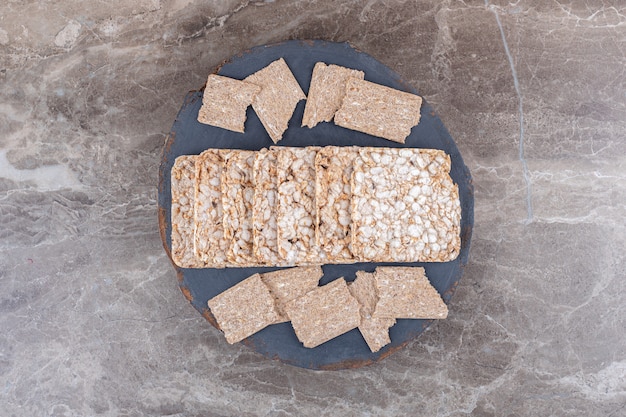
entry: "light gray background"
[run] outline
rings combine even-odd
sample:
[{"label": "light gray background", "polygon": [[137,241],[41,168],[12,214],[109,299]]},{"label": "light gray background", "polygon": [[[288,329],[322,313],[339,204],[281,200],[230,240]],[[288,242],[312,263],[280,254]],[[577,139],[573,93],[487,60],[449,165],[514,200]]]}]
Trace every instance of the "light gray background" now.
[{"label": "light gray background", "polygon": [[[363,415],[496,416],[626,416],[626,257],[626,151],[626,6],[623,1],[351,1],[216,1],[172,0],[53,1],[9,0],[0,5],[0,411],[3,416],[359,416]],[[350,42],[401,74],[433,105],[456,141],[474,178],[476,203],[474,232],[469,265],[451,302],[449,319],[438,323],[399,353],[366,368],[336,372],[313,372],[270,361],[239,345],[231,346],[184,300],[159,238],[156,213],[157,170],[164,139],[187,91],[201,87],[207,74],[223,60],[249,47],[282,40],[310,38]]]}]

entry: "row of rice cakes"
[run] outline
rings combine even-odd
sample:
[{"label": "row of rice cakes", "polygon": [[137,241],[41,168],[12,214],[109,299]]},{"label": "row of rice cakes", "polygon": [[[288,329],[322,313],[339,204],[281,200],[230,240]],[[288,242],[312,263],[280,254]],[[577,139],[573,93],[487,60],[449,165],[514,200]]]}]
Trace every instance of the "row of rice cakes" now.
[{"label": "row of rice cakes", "polygon": [[258,151],[223,149],[209,149],[198,155],[185,155],[177,158],[171,172],[171,192],[172,258],[177,265],[184,268],[319,265],[331,263],[374,262],[446,262],[456,258],[460,250],[460,230],[461,210],[457,186],[450,177],[450,157],[441,150],[405,148],[337,147],[310,147],[300,148],[276,146]]}]

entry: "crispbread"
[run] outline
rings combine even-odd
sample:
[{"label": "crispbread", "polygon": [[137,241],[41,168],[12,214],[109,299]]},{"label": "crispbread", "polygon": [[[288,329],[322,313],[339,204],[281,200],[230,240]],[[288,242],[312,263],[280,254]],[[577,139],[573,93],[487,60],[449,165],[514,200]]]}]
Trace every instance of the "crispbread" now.
[{"label": "crispbread", "polygon": [[171,224],[172,228],[171,237],[171,255],[175,264],[184,268],[200,268],[204,266],[203,262],[196,258],[194,250],[194,232],[195,228],[194,219],[195,184],[195,161],[197,157],[194,155],[185,155],[177,157],[171,170]]},{"label": "crispbread", "polygon": [[279,270],[261,274],[261,278],[264,283],[269,289],[275,300],[276,309],[281,317],[278,322],[284,322],[289,320],[285,312],[285,304],[292,300],[300,297],[317,287],[319,279],[324,275],[320,266],[311,266],[309,267],[299,267]]},{"label": "crispbread", "polygon": [[253,170],[254,186],[253,213],[253,250],[257,259],[261,264],[274,265],[280,265],[280,261],[277,244],[277,226],[276,221],[277,199],[276,154],[273,150],[263,149],[256,153]]},{"label": "crispbread", "polygon": [[279,317],[274,304],[274,299],[269,290],[262,281],[259,274],[255,274],[209,300],[208,306],[225,336],[228,343],[232,344],[238,342],[277,321]]},{"label": "crispbread", "polygon": [[340,108],[335,114],[334,121],[337,125],[366,133],[404,144],[406,137],[410,134],[411,128],[419,123],[422,98],[418,96],[388,87],[351,77],[347,80],[345,95]]},{"label": "crispbread", "polygon": [[214,74],[209,74],[203,95],[203,103],[197,118],[199,122],[242,133],[244,132],[244,126],[246,118],[246,109],[253,101],[261,89],[258,85]]},{"label": "crispbread", "polygon": [[317,62],[314,67],[311,80],[302,122],[302,126],[307,126],[311,128],[315,126],[321,121],[329,122],[341,105],[345,90],[347,79],[351,77],[363,79],[365,74],[361,71],[347,68],[331,64],[327,65],[322,62]]},{"label": "crispbread", "polygon": [[318,150],[315,160],[316,191],[316,244],[326,253],[327,261],[332,262],[350,262],[354,260],[351,250],[351,227],[350,205],[351,195],[350,186],[353,167],[353,162],[357,155],[357,147],[334,147],[330,146]]},{"label": "crispbread", "polygon": [[430,283],[423,267],[377,267],[375,272],[376,290],[379,299],[372,317],[379,318],[400,318],[423,319],[443,319],[447,317],[448,310],[446,305],[437,291]]},{"label": "crispbread", "polygon": [[376,289],[374,273],[370,273],[363,271],[356,271],[356,279],[349,284],[350,293],[357,299],[361,307],[361,315],[365,318],[371,318],[378,301],[378,297]]},{"label": "crispbread", "polygon": [[313,348],[323,343],[355,328],[359,325],[361,318],[359,311],[359,304],[350,293],[344,279],[340,278],[332,282],[309,292],[303,296],[288,302],[285,306],[285,310],[292,324],[298,338],[306,348]]},{"label": "crispbread", "polygon": [[277,143],[282,137],[283,132],[287,129],[288,123],[291,118],[297,104],[301,100],[306,98],[297,81],[283,58],[280,58],[262,69],[244,79],[244,81],[260,86],[261,90],[252,103],[253,108],[274,143]]},{"label": "crispbread", "polygon": [[224,167],[221,177],[221,195],[223,211],[223,217],[224,237],[230,242],[226,253],[228,261],[236,266],[243,266],[257,264],[253,251],[252,220],[252,211],[254,191],[253,178],[253,167],[255,152],[243,150],[229,150],[223,151]]},{"label": "crispbread", "polygon": [[194,242],[195,255],[207,266],[221,268],[227,265],[226,253],[230,241],[224,238],[223,217],[223,211],[221,197],[221,175],[223,168],[223,159],[218,149],[208,149],[199,155],[195,164],[195,176],[196,180],[195,195],[194,221],[195,225]]},{"label": "crispbread", "polygon": [[358,260],[366,262],[446,262],[456,258],[460,250],[460,230],[461,210],[457,187],[449,176],[450,158],[444,151],[431,149],[387,148],[359,148],[359,156],[355,159],[351,185],[352,253]]},{"label": "crispbread", "polygon": [[348,285],[351,295],[358,301],[360,305],[361,322],[358,326],[359,330],[372,352],[376,352],[386,345],[390,343],[389,328],[395,324],[395,318],[377,318],[371,317],[375,310],[378,299],[374,274],[361,271],[356,272],[356,279]]},{"label": "crispbread", "polygon": [[288,265],[307,265],[324,264],[325,254],[315,243],[315,155],[319,148],[315,147],[299,148],[273,147],[277,155],[277,184],[278,188],[277,219],[277,244],[280,257]]}]

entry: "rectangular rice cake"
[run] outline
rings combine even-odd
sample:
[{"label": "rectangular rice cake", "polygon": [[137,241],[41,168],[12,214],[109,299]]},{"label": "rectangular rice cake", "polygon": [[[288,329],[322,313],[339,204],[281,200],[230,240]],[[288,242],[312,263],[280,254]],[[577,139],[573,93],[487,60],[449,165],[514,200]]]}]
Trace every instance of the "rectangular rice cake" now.
[{"label": "rectangular rice cake", "polygon": [[195,256],[194,245],[194,232],[195,228],[194,217],[195,187],[195,162],[197,157],[194,155],[184,155],[177,157],[171,170],[171,255],[175,264],[184,268],[201,268],[205,265]]},{"label": "rectangular rice cake", "polygon": [[277,225],[276,221],[277,207],[277,199],[276,152],[272,150],[262,149],[255,156],[253,171],[254,187],[253,210],[253,252],[260,264],[273,265],[280,265],[281,261],[279,256],[277,242]]},{"label": "rectangular rice cake", "polygon": [[461,210],[457,186],[449,176],[450,158],[444,151],[431,149],[385,148],[360,148],[358,157],[354,161],[351,208],[352,226],[352,252],[358,260],[368,262],[446,262],[456,258],[460,250],[460,230]]},{"label": "rectangular rice cake", "polygon": [[277,217],[277,244],[279,254],[285,265],[320,265],[325,263],[325,254],[315,243],[315,158],[318,148],[314,147],[301,148],[285,147],[273,147],[277,155],[277,184],[278,190]]},{"label": "rectangular rice cake", "polygon": [[237,150],[223,150],[224,168],[221,175],[221,195],[223,211],[223,218],[224,236],[229,242],[226,254],[227,260],[235,266],[244,266],[253,265],[258,263],[253,251],[253,235],[252,230],[254,186],[253,181],[253,165],[255,157],[255,151]]},{"label": "rectangular rice cake", "polygon": [[318,150],[315,160],[316,186],[316,244],[326,253],[327,261],[336,263],[355,262],[351,250],[351,217],[350,213],[351,189],[351,179],[353,168],[353,162],[358,153],[356,147],[337,147],[329,146]]},{"label": "rectangular rice cake", "polygon": [[202,263],[208,267],[221,268],[225,267],[227,263],[226,253],[230,242],[224,235],[222,198],[221,197],[221,178],[224,162],[219,149],[208,149],[199,155],[195,164],[195,175],[196,181],[194,215],[195,230],[194,235],[194,246],[195,254]]},{"label": "rectangular rice cake", "polygon": [[285,305],[285,310],[292,324],[298,339],[303,343],[304,347],[313,348],[357,327],[361,321],[359,302],[351,295],[344,278],[338,278],[330,283],[313,290],[300,297],[289,302]]},{"label": "rectangular rice cake", "polygon": [[411,133],[411,128],[419,123],[422,98],[416,95],[356,78],[351,77],[347,80],[345,95],[343,99],[341,108],[335,113],[334,121],[337,125],[404,144],[406,137]]}]

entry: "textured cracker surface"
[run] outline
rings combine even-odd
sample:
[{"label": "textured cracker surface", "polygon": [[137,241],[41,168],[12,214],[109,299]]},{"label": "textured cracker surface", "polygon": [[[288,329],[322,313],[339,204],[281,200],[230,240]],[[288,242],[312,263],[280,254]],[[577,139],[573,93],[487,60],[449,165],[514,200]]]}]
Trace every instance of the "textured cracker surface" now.
[{"label": "textured cracker surface", "polygon": [[325,254],[315,243],[315,229],[314,225],[315,213],[315,158],[318,148],[314,147],[300,148],[274,147],[277,153],[277,175],[278,193],[277,216],[277,239],[279,255],[286,265],[325,264]]},{"label": "textured cracker surface", "polygon": [[357,147],[330,147],[321,148],[318,152],[315,159],[316,191],[316,243],[326,253],[327,261],[332,263],[353,262],[354,258],[351,251],[351,216],[350,212],[351,190],[351,179],[353,168],[353,162],[357,155]]},{"label": "textured cracker surface", "polygon": [[224,334],[228,343],[236,343],[277,321],[279,317],[274,304],[274,300],[269,290],[262,281],[259,274],[255,274],[207,301],[211,311]]},{"label": "textured cracker surface", "polygon": [[266,67],[247,77],[244,81],[252,83],[261,87],[261,90],[252,103],[253,108],[258,116],[273,142],[277,143],[282,137],[283,132],[287,129],[288,123],[292,116],[298,102],[306,97],[283,58],[280,58],[270,64]]},{"label": "textured cracker surface", "polygon": [[171,255],[174,262],[179,266],[185,268],[200,268],[205,265],[195,256],[194,247],[194,232],[195,228],[194,217],[195,185],[195,161],[197,157],[192,155],[182,155],[176,159],[171,171],[171,223],[172,227],[171,242]]},{"label": "textured cracker surface", "polygon": [[343,67],[332,64],[328,65],[322,62],[318,62],[314,66],[302,122],[302,126],[307,126],[311,128],[323,121],[328,122],[332,119],[335,113],[340,107],[345,94],[347,79],[351,77],[363,79],[365,74],[361,71]]},{"label": "textured cracker surface", "polygon": [[274,150],[263,149],[256,153],[253,170],[254,186],[253,211],[253,250],[256,257],[261,264],[274,265],[279,265],[281,262],[278,251],[277,242],[277,231],[276,216],[278,192],[277,187],[276,164],[276,154]]},{"label": "textured cracker surface", "polygon": [[223,152],[224,164],[221,179],[221,194],[223,210],[223,218],[224,236],[229,242],[227,253],[227,260],[234,265],[239,266],[252,265],[258,263],[253,251],[252,223],[253,219],[252,214],[254,192],[253,175],[253,167],[255,152],[242,150],[231,150]]},{"label": "textured cracker surface", "polygon": [[351,295],[344,278],[338,278],[330,283],[309,292],[303,296],[286,304],[285,310],[291,321],[296,334],[305,347],[313,348],[359,326],[361,320],[358,301]]},{"label": "textured cracker surface", "polygon": [[198,115],[198,121],[202,123],[211,125],[234,131],[243,133],[246,116],[246,108],[251,105],[254,99],[261,90],[260,86],[243,81],[221,76],[214,74],[209,74],[203,95],[203,103]]},{"label": "textured cracker surface", "polygon": [[321,266],[310,266],[308,267],[298,267],[280,270],[261,274],[261,279],[269,289],[275,300],[276,309],[281,317],[279,322],[283,322],[289,320],[285,311],[285,305],[289,302],[304,295],[317,287],[320,279],[324,275]]},{"label": "textured cracker surface", "polygon": [[226,252],[230,242],[224,237],[223,218],[223,211],[221,193],[221,176],[223,168],[223,159],[219,150],[209,149],[199,155],[196,161],[196,180],[194,218],[195,224],[194,243],[196,256],[208,267],[223,267],[227,264]]},{"label": "textured cracker surface", "polygon": [[[271,1],[38,1],[4,1],[0,4],[0,153],[1,189],[0,310],[0,414],[5,417],[66,416],[198,417],[235,416],[387,416],[512,417],[624,417],[626,398],[624,333],[626,310],[626,204],[626,130],[625,61],[626,1],[488,1],[406,1],[357,2],[353,0]],[[186,302],[176,285],[177,277],[154,230],[156,166],[161,156],[162,133],[168,131],[187,91],[204,83],[207,68],[262,43],[297,37],[350,41],[354,47],[378,59],[422,91],[456,141],[474,180],[476,220],[468,263],[453,298],[453,321],[435,324],[406,347],[368,367],[338,372],[312,372],[263,358],[245,346],[231,345]],[[520,109],[524,117],[524,158],[528,162],[530,184],[526,184],[519,159]],[[55,45],[55,34],[64,27],[81,27],[62,49]],[[52,188],[32,186],[51,179],[49,168],[69,168],[71,177],[57,177]],[[504,42],[512,57],[523,101],[521,110]],[[24,169],[22,180],[6,178],[13,168]],[[526,207],[526,192],[532,196],[532,211]]]},{"label": "textured cracker surface", "polygon": [[383,347],[391,342],[389,335],[389,328],[395,324],[395,318],[376,318],[372,317],[378,301],[376,281],[373,273],[369,273],[359,270],[356,274],[356,279],[348,285],[349,291],[360,304],[361,321],[358,327],[359,330],[372,352],[377,352]]},{"label": "textured cracker surface", "polygon": [[375,272],[376,290],[379,298],[373,316],[377,318],[402,318],[425,319],[445,319],[448,313],[448,309],[438,292],[430,283],[422,267],[377,267]]},{"label": "textured cracker surface", "polygon": [[450,158],[444,151],[429,149],[359,148],[359,155],[355,160],[351,186],[352,251],[356,258],[362,261],[387,262],[410,262],[414,261],[431,262],[445,262],[455,259],[460,251],[460,232],[461,210],[457,186],[449,176]]},{"label": "textured cracker surface", "polygon": [[362,271],[357,271],[356,275],[356,279],[349,284],[349,288],[351,293],[357,300],[361,306],[361,312],[363,317],[371,317],[378,301],[378,297],[376,289],[374,273],[370,273]]},{"label": "textured cracker surface", "polygon": [[418,96],[367,81],[349,77],[346,84],[346,90],[341,107],[335,114],[334,121],[337,125],[404,144],[406,137],[410,134],[411,128],[419,123],[422,98]]}]

